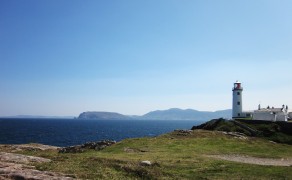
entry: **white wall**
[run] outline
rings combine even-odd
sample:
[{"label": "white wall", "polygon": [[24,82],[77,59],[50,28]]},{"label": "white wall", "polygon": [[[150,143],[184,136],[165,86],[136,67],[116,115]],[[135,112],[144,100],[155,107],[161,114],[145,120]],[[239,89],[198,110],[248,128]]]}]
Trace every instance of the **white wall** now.
[{"label": "white wall", "polygon": [[[232,117],[243,117],[242,112],[242,89],[238,89],[240,90],[233,90],[233,100],[232,113]],[[240,102],[240,105],[236,104],[239,102]],[[239,91],[240,95],[237,94]],[[240,116],[237,115],[240,114]]]},{"label": "white wall", "polygon": [[276,121],[287,121],[287,114],[286,116],[283,112],[283,114],[278,114],[276,118]]},{"label": "white wall", "polygon": [[274,114],[270,112],[254,112],[253,115],[253,120],[260,120],[271,121],[275,121],[276,118],[276,121],[287,121],[287,115],[283,112],[281,112]]},{"label": "white wall", "polygon": [[253,115],[253,120],[260,120],[271,121],[275,121],[275,114],[271,114],[270,112],[254,112]]}]

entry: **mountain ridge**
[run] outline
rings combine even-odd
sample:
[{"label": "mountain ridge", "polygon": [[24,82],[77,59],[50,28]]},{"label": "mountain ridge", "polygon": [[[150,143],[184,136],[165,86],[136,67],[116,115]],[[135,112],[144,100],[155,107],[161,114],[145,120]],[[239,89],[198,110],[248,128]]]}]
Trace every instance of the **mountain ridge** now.
[{"label": "mountain ridge", "polygon": [[125,115],[118,113],[114,112],[96,111],[91,111],[83,112],[79,115],[78,119],[92,119],[113,120],[124,120],[128,119],[151,120],[198,120],[198,121],[211,119],[218,118],[227,118],[227,119],[231,118],[231,109],[214,111],[200,111],[192,109],[188,109],[170,108],[171,109],[163,110],[159,110],[151,111],[141,116],[133,115]]}]

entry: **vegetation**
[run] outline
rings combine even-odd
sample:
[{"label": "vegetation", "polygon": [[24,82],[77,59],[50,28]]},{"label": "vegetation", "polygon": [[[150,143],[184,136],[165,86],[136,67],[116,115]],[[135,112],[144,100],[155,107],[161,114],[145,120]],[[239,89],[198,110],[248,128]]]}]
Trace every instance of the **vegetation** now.
[{"label": "vegetation", "polygon": [[191,129],[198,129],[213,130],[231,132],[235,132],[242,133],[248,136],[260,137],[265,139],[279,143],[284,143],[292,145],[292,123],[282,122],[257,121],[247,120],[228,120],[230,121],[220,118],[222,119],[215,119],[198,126],[195,126]]},{"label": "vegetation", "polygon": [[[151,138],[146,137],[144,138],[126,139],[101,151],[88,150],[82,153],[59,153],[56,151],[22,151],[23,154],[38,156],[48,158],[53,161],[49,163],[35,164],[39,170],[61,172],[65,174],[70,174],[74,177],[81,179],[228,179],[288,179],[292,177],[292,167],[268,166],[256,165],[233,162],[215,159],[206,155],[237,154],[247,155],[255,157],[276,158],[292,158],[292,145],[273,143],[264,139],[252,137],[245,139],[240,139],[217,131],[197,130],[194,131],[175,131],[171,133]],[[153,164],[150,166],[144,166],[139,163],[145,160],[149,160]],[[225,129],[222,123],[221,129]]]}]

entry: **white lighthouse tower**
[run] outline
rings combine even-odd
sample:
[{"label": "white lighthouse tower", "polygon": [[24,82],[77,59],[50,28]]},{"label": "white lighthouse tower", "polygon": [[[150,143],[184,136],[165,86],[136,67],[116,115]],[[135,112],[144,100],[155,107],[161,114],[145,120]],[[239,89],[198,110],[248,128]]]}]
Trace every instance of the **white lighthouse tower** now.
[{"label": "white lighthouse tower", "polygon": [[232,90],[233,92],[233,100],[232,113],[232,117],[234,118],[243,117],[242,106],[242,94],[243,88],[241,87],[241,83],[237,81],[234,84],[234,86]]}]

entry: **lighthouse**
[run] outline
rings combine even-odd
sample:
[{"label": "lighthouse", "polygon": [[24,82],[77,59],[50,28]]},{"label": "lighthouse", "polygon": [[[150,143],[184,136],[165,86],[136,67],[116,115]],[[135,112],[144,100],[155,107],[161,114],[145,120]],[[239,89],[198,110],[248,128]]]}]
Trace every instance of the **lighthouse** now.
[{"label": "lighthouse", "polygon": [[240,82],[238,81],[237,80],[234,84],[234,86],[232,90],[233,92],[233,100],[232,113],[232,117],[234,118],[243,117],[242,108],[242,93],[243,89]]}]

